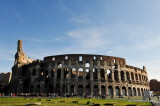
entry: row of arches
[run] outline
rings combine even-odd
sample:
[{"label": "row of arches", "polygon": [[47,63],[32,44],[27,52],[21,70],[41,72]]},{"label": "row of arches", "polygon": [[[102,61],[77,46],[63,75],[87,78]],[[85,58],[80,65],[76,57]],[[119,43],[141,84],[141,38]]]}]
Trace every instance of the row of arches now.
[{"label": "row of arches", "polygon": [[[121,86],[123,87],[116,86],[112,86],[110,85],[106,87],[105,85],[97,86],[99,85],[90,86],[92,85],[81,85],[81,84],[77,86],[75,85],[71,85],[69,86],[65,84],[62,85],[62,89],[61,86],[61,85],[57,83],[54,89],[54,85],[50,85],[47,87],[45,87],[45,92],[51,93],[55,93],[70,94],[75,94],[79,96],[88,95],[96,96],[100,95],[113,96],[111,95],[116,96],[122,96],[120,95],[127,96],[142,96],[144,91],[149,91],[148,89],[142,88],[131,87]],[[31,85],[30,87],[30,91],[28,92],[33,93],[40,93],[42,92],[41,89],[42,86],[38,85],[37,86]]]},{"label": "row of arches", "polygon": [[[62,69],[56,69],[52,68],[50,72],[47,70],[41,69],[39,73],[39,70],[33,69],[32,72],[32,76],[36,76],[38,73],[38,76],[53,77],[57,76],[55,77],[58,79],[65,79],[70,77],[71,78],[76,78],[76,77],[80,79],[84,79],[83,78],[88,80],[93,79],[101,79],[101,81],[104,81],[108,79],[108,80],[123,81],[129,80],[138,81],[144,81],[148,82],[148,77],[140,74],[126,71],[120,70],[122,71],[114,70],[114,71],[110,69],[106,70],[102,69],[99,70],[95,68],[93,69],[92,70],[88,68],[87,69],[79,68],[77,71],[76,68],[72,68],[70,69],[66,68]],[[92,71],[93,74],[91,74],[91,71]]]}]

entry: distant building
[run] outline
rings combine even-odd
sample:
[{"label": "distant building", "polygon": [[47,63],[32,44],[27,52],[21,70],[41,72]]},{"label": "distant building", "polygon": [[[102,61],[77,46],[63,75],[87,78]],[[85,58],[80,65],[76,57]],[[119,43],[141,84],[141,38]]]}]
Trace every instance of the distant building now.
[{"label": "distant building", "polygon": [[8,93],[8,89],[9,83],[11,79],[11,75],[13,75],[9,72],[7,73],[0,73],[0,93],[4,93],[7,94]]},{"label": "distant building", "polygon": [[10,82],[11,78],[11,73],[9,72],[7,73],[0,73],[0,85],[5,86]]},{"label": "distant building", "polygon": [[157,81],[157,79],[151,79],[149,83],[150,85],[150,90],[154,92],[160,92],[160,81]]}]

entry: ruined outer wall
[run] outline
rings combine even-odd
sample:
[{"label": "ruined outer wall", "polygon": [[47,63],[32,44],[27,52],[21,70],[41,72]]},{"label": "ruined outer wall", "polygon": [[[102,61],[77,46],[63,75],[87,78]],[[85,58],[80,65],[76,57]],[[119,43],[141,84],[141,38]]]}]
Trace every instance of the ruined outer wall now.
[{"label": "ruined outer wall", "polygon": [[0,84],[3,86],[7,85],[10,81],[11,77],[11,73],[7,72],[9,73],[0,73]]}]

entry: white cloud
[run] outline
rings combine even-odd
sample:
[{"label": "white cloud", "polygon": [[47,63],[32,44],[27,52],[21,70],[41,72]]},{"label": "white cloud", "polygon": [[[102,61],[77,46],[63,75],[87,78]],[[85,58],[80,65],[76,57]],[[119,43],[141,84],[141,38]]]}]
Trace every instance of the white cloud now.
[{"label": "white cloud", "polygon": [[85,48],[97,48],[101,47],[102,48],[107,45],[109,41],[106,39],[107,31],[108,30],[105,30],[102,26],[101,28],[95,27],[91,28],[78,29],[68,32],[67,35],[68,35],[75,41],[75,45],[77,45],[81,47],[81,46]]},{"label": "white cloud", "polygon": [[64,40],[66,38],[56,38],[48,40],[35,38],[29,38],[25,40],[37,43],[52,43]]}]

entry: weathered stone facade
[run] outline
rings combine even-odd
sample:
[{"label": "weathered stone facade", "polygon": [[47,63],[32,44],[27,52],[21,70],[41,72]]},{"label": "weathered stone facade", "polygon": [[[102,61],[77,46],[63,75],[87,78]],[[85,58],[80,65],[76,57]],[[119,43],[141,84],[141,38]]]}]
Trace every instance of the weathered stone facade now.
[{"label": "weathered stone facade", "polygon": [[123,95],[138,96],[142,96],[144,91],[149,91],[149,86],[147,73],[145,68],[143,65],[143,69],[137,68],[126,64],[126,60],[123,58],[109,56],[89,54],[69,54],[44,57],[43,61],[39,60],[33,60],[27,58],[22,50],[22,41],[19,41],[17,51],[15,58],[15,64],[12,69],[12,73],[11,87],[10,92],[15,93],[22,93],[20,92],[29,93],[61,93],[65,94],[86,95],[91,95],[89,96],[99,95],[104,94],[102,95],[117,96]]},{"label": "weathered stone facade", "polygon": [[157,81],[157,79],[151,79],[149,83],[150,87],[150,90],[154,92],[155,93],[156,92],[160,92],[160,81]]}]

